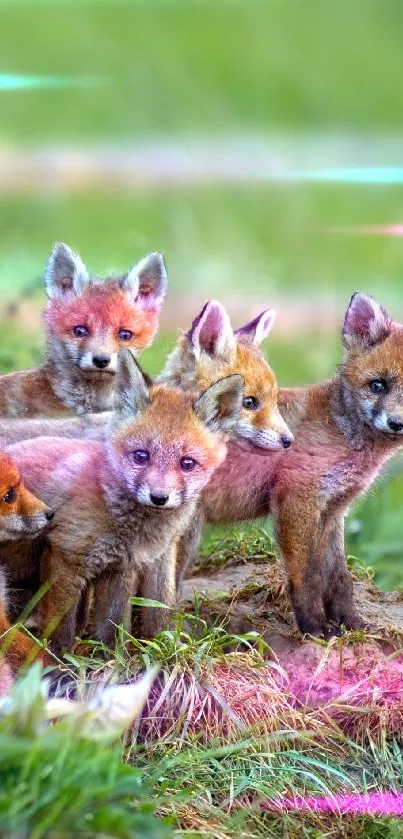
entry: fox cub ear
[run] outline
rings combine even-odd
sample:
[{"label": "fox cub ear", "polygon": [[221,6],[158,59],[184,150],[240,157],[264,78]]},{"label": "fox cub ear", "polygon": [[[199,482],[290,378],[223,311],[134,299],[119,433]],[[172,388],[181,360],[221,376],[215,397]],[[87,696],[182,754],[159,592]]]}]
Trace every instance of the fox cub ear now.
[{"label": "fox cub ear", "polygon": [[115,410],[121,417],[132,418],[141,414],[148,406],[150,402],[149,391],[152,383],[150,378],[144,373],[129,349],[121,349],[118,356],[115,392]]},{"label": "fox cub ear", "polygon": [[235,345],[234,335],[228,314],[222,305],[217,301],[212,300],[206,303],[199,315],[195,319],[187,335],[193,347],[196,357],[200,357],[201,353],[206,353],[211,356],[229,356]]},{"label": "fox cub ear", "polygon": [[214,383],[197,398],[193,404],[193,410],[201,421],[214,432],[219,432],[225,435],[229,433],[239,419],[242,406],[244,384],[244,380],[242,376],[238,374],[234,374],[223,378]]},{"label": "fox cub ear", "polygon": [[355,347],[368,348],[383,341],[390,334],[391,321],[385,310],[370,296],[364,293],[356,292],[352,297],[345,316],[342,334],[345,346],[349,349]]},{"label": "fox cub ear", "polygon": [[68,295],[79,295],[90,282],[90,277],[86,267],[77,253],[76,253],[64,243],[56,243],[53,248],[45,270],[45,287],[48,298],[62,297]]},{"label": "fox cub ear", "polygon": [[128,273],[121,279],[120,284],[121,288],[129,292],[133,298],[141,302],[144,307],[153,308],[157,308],[161,306],[166,294],[168,280],[166,268],[163,256],[159,252],[154,252],[145,257],[132,267]]},{"label": "fox cub ear", "polygon": [[253,320],[241,327],[235,330],[235,335],[246,342],[258,345],[265,339],[271,330],[276,316],[276,311],[271,308],[262,312]]}]

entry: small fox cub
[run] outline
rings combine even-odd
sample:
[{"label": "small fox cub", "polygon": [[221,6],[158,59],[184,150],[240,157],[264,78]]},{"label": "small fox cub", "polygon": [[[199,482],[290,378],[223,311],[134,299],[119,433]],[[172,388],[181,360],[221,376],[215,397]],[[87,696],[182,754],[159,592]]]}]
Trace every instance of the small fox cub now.
[{"label": "small fox cub", "polygon": [[[228,315],[222,305],[216,301],[207,302],[189,330],[180,339],[167,361],[163,371],[156,381],[191,392],[201,392],[220,378],[234,374],[242,375],[245,383],[243,401],[240,417],[230,436],[247,450],[259,449],[262,453],[288,447],[294,438],[277,408],[278,391],[275,375],[259,349],[259,344],[267,337],[276,316],[273,309],[264,310],[256,319],[233,332]],[[43,419],[5,421],[0,419],[0,434],[10,443],[39,436],[55,436],[79,438],[101,436],[110,414],[87,415],[81,419],[71,418],[61,420]]]},{"label": "small fox cub", "polygon": [[184,334],[168,359],[158,380],[186,391],[201,392],[220,378],[236,373],[242,375],[244,382],[244,394],[240,417],[233,430],[231,437],[241,446],[247,450],[271,451],[286,448],[292,443],[293,437],[277,407],[278,388],[274,374],[258,347],[271,330],[276,312],[272,309],[265,310],[252,321],[233,332],[228,314],[218,301],[210,301],[205,305],[188,332]]},{"label": "small fox cub", "polygon": [[143,259],[124,276],[113,276],[100,280],[91,277],[80,257],[65,244],[59,243],[53,248],[45,273],[45,284],[48,300],[44,315],[48,346],[47,358],[41,367],[30,371],[16,372],[0,376],[0,416],[13,417],[56,416],[74,412],[78,414],[110,410],[113,406],[113,398],[118,350],[125,345],[138,353],[150,345],[158,328],[159,314],[167,289],[167,278],[163,257],[158,253],[153,253]]},{"label": "small fox cub", "polygon": [[[53,517],[53,511],[26,489],[22,481],[17,465],[10,455],[4,452],[0,452],[0,545],[22,539],[33,539],[43,532]],[[23,633],[11,629],[7,613],[7,588],[5,572],[0,567],[0,656],[4,645],[6,659],[13,669],[18,669],[25,660],[37,656],[46,664],[53,663],[46,653],[39,651],[35,643]]]},{"label": "small fox cub", "polygon": [[[278,544],[288,572],[289,588],[296,619],[301,632],[328,638],[341,633],[341,627],[354,628],[363,625],[354,605],[352,581],[344,555],[344,517],[351,503],[368,489],[389,457],[403,444],[403,325],[393,322],[380,305],[366,294],[355,293],[346,312],[343,329],[344,359],[335,378],[304,389],[279,389],[279,408],[297,438],[291,449],[264,458],[243,452],[230,443],[226,460],[214,475],[202,497],[203,514],[199,523],[199,534],[203,522],[227,522],[251,519],[273,513]],[[199,542],[195,531],[192,536],[193,546]]]},{"label": "small fox cub", "polygon": [[[110,643],[114,635],[114,624],[121,622],[129,594],[140,592],[142,596],[174,606],[176,561],[175,541],[188,525],[201,491],[225,456],[226,448],[224,441],[239,418],[243,394],[242,376],[232,375],[218,381],[198,397],[159,384],[151,385],[128,350],[122,350],[119,355],[116,383],[115,408],[103,440],[91,441],[44,438],[19,443],[10,448],[28,484],[52,502],[57,512],[57,526],[49,534],[41,562],[41,578],[53,584],[40,603],[40,622],[42,631],[51,628],[53,648],[71,647],[76,633],[80,598],[92,580],[94,593],[94,634],[97,639]],[[159,609],[144,609],[142,616],[142,635],[150,635],[158,630],[165,617]],[[26,562],[26,547],[21,542],[22,562]],[[15,563],[15,554],[9,557]]]}]

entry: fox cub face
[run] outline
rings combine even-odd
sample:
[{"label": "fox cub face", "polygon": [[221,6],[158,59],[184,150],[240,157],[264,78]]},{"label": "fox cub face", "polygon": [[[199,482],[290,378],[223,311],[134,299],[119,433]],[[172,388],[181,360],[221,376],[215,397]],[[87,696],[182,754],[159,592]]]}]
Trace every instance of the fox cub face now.
[{"label": "fox cub face", "polygon": [[125,490],[140,504],[163,509],[177,508],[198,495],[227,453],[224,440],[238,420],[243,397],[243,381],[241,376],[233,375],[218,381],[198,397],[161,385],[153,385],[139,367],[130,352],[121,351],[119,361],[115,402],[116,410],[111,422],[108,451],[114,473]]},{"label": "fox cub face", "polygon": [[186,389],[193,388],[199,390],[205,389],[220,377],[238,373],[242,375],[245,383],[241,414],[231,437],[244,448],[272,451],[288,447],[294,439],[278,410],[277,403],[278,390],[275,376],[259,349],[259,345],[268,334],[274,321],[275,313],[272,309],[265,310],[256,319],[233,332],[228,315],[222,305],[216,301],[210,301],[204,307],[169,358],[163,376],[167,375],[168,380]]},{"label": "fox cub face", "polygon": [[158,253],[153,253],[143,259],[123,276],[115,276],[102,280],[91,277],[78,254],[60,242],[54,248],[49,259],[45,274],[45,282],[48,301],[45,313],[45,322],[49,336],[50,350],[55,360],[74,365],[84,377],[91,378],[96,377],[107,378],[115,374],[119,349],[124,346],[138,352],[150,345],[157,330],[160,309],[166,293],[167,278],[163,257]]},{"label": "fox cub face", "polygon": [[18,467],[14,460],[6,453],[0,451],[0,541],[6,541],[31,538],[36,537],[49,523],[53,517],[53,511],[26,489],[21,479]]},{"label": "fox cub face", "polygon": [[346,313],[343,329],[343,340],[345,348],[345,354],[341,369],[343,379],[360,417],[372,430],[382,434],[395,437],[403,435],[403,326],[392,321],[383,308],[371,297],[362,293],[356,293],[352,298]]}]

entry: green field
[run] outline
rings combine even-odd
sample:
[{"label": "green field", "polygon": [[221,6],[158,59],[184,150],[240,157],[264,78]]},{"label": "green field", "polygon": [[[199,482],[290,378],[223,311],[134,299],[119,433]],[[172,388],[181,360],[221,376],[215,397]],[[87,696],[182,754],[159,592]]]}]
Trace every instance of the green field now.
[{"label": "green field", "polygon": [[291,130],[323,128],[377,130],[402,128],[401,89],[401,43],[403,8],[399,0],[261,0],[134,0],[130,2],[64,2],[57,0],[18,3],[14,0],[0,3],[0,48],[2,72],[98,77],[101,83],[93,88],[2,96],[0,136],[7,140],[53,142],[80,137],[97,141],[104,138],[131,139],[139,133],[193,131],[210,133],[280,127]]}]

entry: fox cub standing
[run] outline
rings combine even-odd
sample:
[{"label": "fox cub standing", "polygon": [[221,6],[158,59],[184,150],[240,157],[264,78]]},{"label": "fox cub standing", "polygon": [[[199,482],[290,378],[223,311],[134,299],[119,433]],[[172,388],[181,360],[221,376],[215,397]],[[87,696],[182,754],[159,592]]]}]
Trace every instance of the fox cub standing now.
[{"label": "fox cub standing", "polygon": [[[344,549],[344,517],[351,503],[368,489],[389,457],[403,444],[403,325],[393,322],[377,302],[365,294],[357,293],[352,298],[346,313],[343,328],[344,358],[337,376],[329,381],[298,389],[279,389],[279,406],[297,439],[292,448],[263,459],[252,454],[247,455],[230,443],[225,461],[215,474],[202,498],[203,521],[218,523],[251,519],[273,513],[278,544],[288,572],[289,588],[296,619],[301,632],[326,637],[340,634],[342,625],[352,629],[363,625],[354,605],[352,580],[346,564]],[[192,533],[193,544],[198,538]]]},{"label": "fox cub standing", "polygon": [[[10,455],[4,452],[0,452],[0,545],[22,539],[34,539],[46,529],[53,517],[53,511],[26,489],[22,481],[17,465]],[[39,651],[35,643],[23,633],[11,629],[7,612],[8,608],[7,597],[7,581],[4,571],[0,567],[0,657],[4,649],[7,662],[16,670],[28,658],[39,656],[45,664],[53,663],[45,653]]]},{"label": "fox cub standing", "polygon": [[[57,525],[47,537],[48,546],[41,557],[41,577],[53,584],[40,603],[41,631],[58,624],[52,633],[53,648],[70,647],[76,634],[80,596],[92,580],[94,587],[94,632],[96,638],[109,644],[114,637],[114,624],[121,622],[128,596],[135,593],[173,606],[175,602],[176,538],[187,526],[202,489],[225,456],[226,447],[223,441],[239,418],[243,393],[243,377],[233,375],[221,380],[197,397],[160,385],[151,385],[127,350],[120,352],[117,372],[115,412],[112,416],[104,440],[86,441],[46,438],[22,442],[10,448],[28,484],[52,502],[57,512]],[[157,631],[164,618],[159,609],[144,609],[142,617],[142,635],[150,635]],[[21,544],[22,562],[26,562],[26,546]],[[14,553],[9,555],[12,564],[18,562]]]},{"label": "fox cub standing", "polygon": [[118,350],[124,346],[140,352],[151,344],[158,327],[159,314],[166,292],[167,278],[163,257],[156,252],[145,257],[124,276],[113,276],[101,281],[90,276],[80,257],[64,244],[57,244],[52,251],[45,273],[45,283],[48,300],[44,316],[48,345],[47,357],[42,366],[34,370],[12,373],[0,376],[0,416],[15,417],[56,416],[74,412],[78,414],[110,410],[113,406],[113,398]]}]

